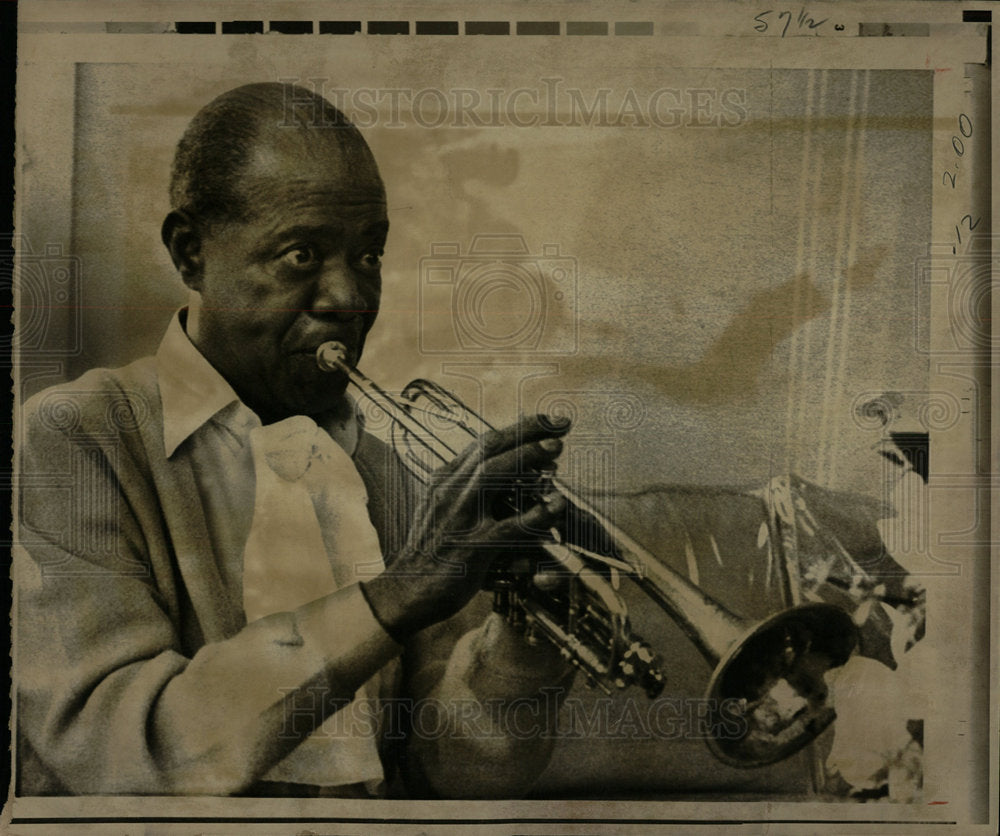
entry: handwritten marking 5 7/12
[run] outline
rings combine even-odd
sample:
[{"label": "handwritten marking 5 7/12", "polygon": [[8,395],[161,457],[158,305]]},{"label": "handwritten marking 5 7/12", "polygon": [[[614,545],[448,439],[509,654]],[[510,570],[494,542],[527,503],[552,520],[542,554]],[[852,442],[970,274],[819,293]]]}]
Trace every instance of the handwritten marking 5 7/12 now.
[{"label": "handwritten marking 5 7/12", "polygon": [[774,23],[775,27],[780,29],[780,36],[785,38],[794,19],[796,26],[796,31],[801,30],[808,32],[819,29],[829,18],[817,20],[802,7],[794,18],[792,10],[767,10],[762,12],[754,17],[754,30],[760,33],[768,32],[770,26],[769,17],[777,12],[777,19]]}]

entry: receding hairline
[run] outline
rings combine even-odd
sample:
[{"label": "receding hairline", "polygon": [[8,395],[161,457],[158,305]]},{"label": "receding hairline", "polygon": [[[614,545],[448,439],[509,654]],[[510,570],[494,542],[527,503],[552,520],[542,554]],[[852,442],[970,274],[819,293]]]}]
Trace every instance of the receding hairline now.
[{"label": "receding hairline", "polygon": [[330,152],[342,159],[352,159],[357,164],[368,166],[377,173],[378,167],[369,145],[360,132],[352,125],[348,127],[328,127],[308,125],[288,125],[269,121],[258,121],[254,128],[254,134],[249,144],[252,151],[272,149],[276,152],[299,152],[312,155],[319,151],[325,156]]},{"label": "receding hairline", "polygon": [[240,169],[241,178],[233,184],[235,189],[244,193],[250,184],[288,173],[288,163],[294,169],[299,161],[303,163],[303,169],[316,165],[339,173],[344,182],[345,191],[354,191],[380,197],[381,201],[385,201],[385,187],[377,164],[367,144],[362,140],[357,143],[340,143],[316,131],[281,133],[282,128],[256,136]]},{"label": "receding hairline", "polygon": [[264,82],[244,85],[222,93],[205,106],[192,120],[192,124],[204,114],[208,116],[214,111],[238,108],[249,116],[250,147],[255,150],[264,147],[277,147],[285,141],[300,141],[304,149],[310,151],[322,145],[334,143],[341,155],[357,155],[355,162],[369,163],[376,174],[378,168],[369,146],[363,135],[344,113],[319,94],[296,85],[278,82]]},{"label": "receding hairline", "polygon": [[[236,215],[241,214],[239,193],[241,176],[248,175],[259,151],[273,150],[276,155],[297,153],[311,159],[336,157],[336,166],[345,166],[378,187],[384,197],[384,187],[377,163],[365,138],[340,110],[319,94],[298,86],[279,82],[266,82],[245,85],[225,91],[200,109],[191,121],[177,147],[170,185],[172,209],[188,208],[192,196],[215,194],[231,196],[229,209]],[[195,197],[199,206],[219,205],[216,201]],[[221,148],[212,148],[222,142]]]}]

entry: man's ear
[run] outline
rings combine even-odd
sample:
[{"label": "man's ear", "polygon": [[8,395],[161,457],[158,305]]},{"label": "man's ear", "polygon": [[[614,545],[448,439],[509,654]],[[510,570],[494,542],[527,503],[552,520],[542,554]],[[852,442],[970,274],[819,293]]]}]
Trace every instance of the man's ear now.
[{"label": "man's ear", "polygon": [[171,256],[172,261],[187,286],[194,290],[200,290],[203,271],[202,238],[197,226],[188,214],[182,210],[173,210],[166,216],[161,229],[161,237]]}]

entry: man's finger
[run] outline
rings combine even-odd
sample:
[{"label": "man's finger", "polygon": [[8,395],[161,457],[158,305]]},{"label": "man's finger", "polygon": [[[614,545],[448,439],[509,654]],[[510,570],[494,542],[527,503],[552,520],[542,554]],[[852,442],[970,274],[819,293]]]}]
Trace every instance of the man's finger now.
[{"label": "man's finger", "polygon": [[535,573],[532,578],[533,584],[541,590],[546,592],[553,593],[561,591],[569,582],[571,575],[567,572],[548,569]]},{"label": "man's finger", "polygon": [[554,468],[556,459],[563,449],[562,439],[549,437],[541,440],[525,444],[491,457],[484,462],[483,472],[490,477],[509,476],[537,477],[539,471]]},{"label": "man's finger", "polygon": [[571,421],[564,419],[542,415],[521,416],[519,421],[502,429],[488,431],[477,441],[469,445],[450,463],[436,471],[439,480],[450,480],[456,476],[461,479],[469,478],[474,470],[489,459],[512,449],[549,438],[555,440],[569,432]]},{"label": "man's finger", "polygon": [[522,416],[518,421],[501,429],[487,432],[481,438],[479,444],[483,454],[487,458],[495,456],[507,450],[546,438],[557,438],[563,436],[569,431],[571,423],[568,418],[536,414]]},{"label": "man's finger", "polygon": [[549,530],[563,515],[567,502],[560,494],[550,494],[521,513],[498,522],[492,530],[491,539],[498,543],[522,543],[526,537],[538,538],[542,532]]}]

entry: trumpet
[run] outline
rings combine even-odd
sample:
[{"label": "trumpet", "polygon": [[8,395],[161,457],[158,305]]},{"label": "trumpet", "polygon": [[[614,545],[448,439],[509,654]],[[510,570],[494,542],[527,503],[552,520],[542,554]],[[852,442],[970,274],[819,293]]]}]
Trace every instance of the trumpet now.
[{"label": "trumpet", "polygon": [[[714,669],[706,691],[710,736],[706,738],[710,750],[722,762],[739,767],[763,766],[787,758],[818,736],[836,717],[825,681],[825,673],[844,664],[858,645],[858,632],[850,616],[839,607],[821,602],[797,605],[759,621],[738,617],[658,559],[555,476],[548,473],[541,478],[546,487],[561,494],[576,513],[593,522],[611,545],[611,555],[598,554],[553,528],[541,546],[562,569],[569,581],[556,592],[535,586],[529,574],[499,571],[491,580],[495,608],[531,642],[547,640],[594,685],[608,694],[632,686],[641,687],[652,700],[665,686],[662,658],[631,627],[628,608],[609,576],[624,576],[633,582],[675,621]],[[475,440],[494,427],[445,389],[427,380],[414,380],[395,398],[347,362],[344,345],[327,341],[316,350],[316,362],[323,371],[337,372],[392,419],[392,447],[411,473],[425,483],[434,468],[451,460],[460,451],[439,427],[458,430],[462,438]]]}]

